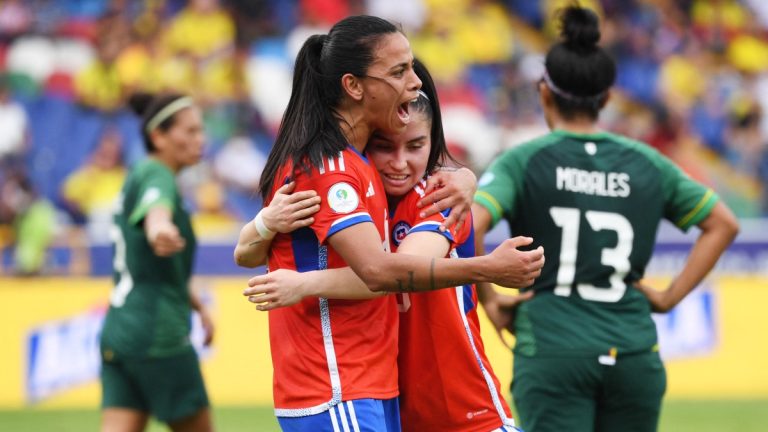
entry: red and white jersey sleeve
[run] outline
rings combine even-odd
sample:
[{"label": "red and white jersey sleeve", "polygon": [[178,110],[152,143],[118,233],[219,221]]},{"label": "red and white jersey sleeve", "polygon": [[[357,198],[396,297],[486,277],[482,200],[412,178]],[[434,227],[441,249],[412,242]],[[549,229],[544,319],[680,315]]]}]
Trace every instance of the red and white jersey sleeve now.
[{"label": "red and white jersey sleeve", "polygon": [[[393,296],[385,296],[371,300],[361,301],[308,298],[293,306],[269,311],[271,349],[274,371],[273,389],[276,415],[294,417],[320,413],[343,401],[366,398],[387,399],[398,396],[397,373],[397,306]],[[358,223],[373,223],[384,245],[387,240],[387,203],[383,187],[375,169],[362,154],[349,147],[336,157],[324,159],[322,166],[313,167],[311,172],[297,172],[284,168],[275,189],[289,176],[296,181],[296,191],[314,189],[321,198],[321,207],[311,227],[300,229],[288,234],[279,234],[274,238],[269,255],[269,270],[284,268],[301,272],[346,267],[345,260],[326,242],[330,236]]]},{"label": "red and white jersey sleeve", "polygon": [[451,248],[464,242],[470,234],[471,224],[471,219],[467,218],[463,225],[455,225],[443,232],[439,230],[440,225],[449,214],[450,208],[439,213],[423,218],[418,215],[423,210],[416,207],[417,203],[424,195],[426,181],[422,180],[398,203],[395,213],[391,223],[392,231],[390,235],[392,242],[392,251],[395,251],[407,234],[418,232],[434,232],[445,237],[451,244]]}]

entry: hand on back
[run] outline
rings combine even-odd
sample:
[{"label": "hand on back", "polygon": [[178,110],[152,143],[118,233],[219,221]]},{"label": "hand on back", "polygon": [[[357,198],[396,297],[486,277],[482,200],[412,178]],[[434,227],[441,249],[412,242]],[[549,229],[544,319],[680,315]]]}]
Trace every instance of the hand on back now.
[{"label": "hand on back", "polygon": [[295,182],[289,182],[278,189],[267,207],[262,210],[263,221],[267,228],[275,232],[286,233],[291,232],[297,229],[311,225],[314,221],[312,215],[319,211],[321,199],[314,190],[309,190],[294,192]]},{"label": "hand on back", "polygon": [[502,243],[487,256],[491,261],[493,281],[500,286],[514,288],[523,288],[532,285],[534,281],[540,274],[545,262],[544,251],[542,246],[530,251],[522,251],[517,248],[529,245],[533,242],[532,238],[519,236],[506,240]]}]

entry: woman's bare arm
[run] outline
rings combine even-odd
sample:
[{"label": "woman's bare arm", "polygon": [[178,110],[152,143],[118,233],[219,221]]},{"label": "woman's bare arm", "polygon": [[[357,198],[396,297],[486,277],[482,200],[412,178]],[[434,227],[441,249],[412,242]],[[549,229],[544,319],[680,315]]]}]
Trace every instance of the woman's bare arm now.
[{"label": "woman's bare arm", "polygon": [[543,250],[523,251],[516,249],[524,243],[524,238],[508,239],[487,256],[459,259],[439,258],[418,256],[399,253],[392,254],[385,251],[375,226],[370,223],[361,223],[340,231],[329,238],[328,242],[342,257],[372,291],[406,292],[423,291],[484,281],[493,282],[506,287],[528,287],[540,273],[543,262]]},{"label": "woman's bare arm", "polygon": [[[301,191],[292,193],[296,183],[292,182],[284,185],[278,189],[269,205],[260,211],[262,221],[267,230],[273,232],[287,233],[303,227],[311,225],[314,221],[313,215],[319,210],[320,197],[313,190]],[[255,219],[246,223],[241,230],[238,241],[234,251],[234,260],[238,266],[253,268],[265,264],[271,242],[271,236],[266,238],[257,230]]]},{"label": "woman's bare arm", "polygon": [[[281,269],[251,278],[248,283],[249,287],[243,293],[253,303],[257,304],[256,309],[266,311],[295,304],[305,297],[320,297],[338,299],[361,300],[374,298],[387,294],[386,292],[372,292],[350,267],[299,273],[295,271]],[[408,253],[416,255],[441,257],[445,256],[450,248],[450,243],[444,236],[433,232],[418,232],[406,236],[398,249],[398,253]]]},{"label": "woman's bare arm", "polygon": [[654,312],[667,312],[673,308],[694,289],[711,270],[723,253],[735,238],[739,230],[738,220],[725,204],[718,202],[707,217],[698,224],[701,233],[694,245],[682,270],[673,280],[666,290],[658,291],[639,282],[635,285],[648,299]]}]

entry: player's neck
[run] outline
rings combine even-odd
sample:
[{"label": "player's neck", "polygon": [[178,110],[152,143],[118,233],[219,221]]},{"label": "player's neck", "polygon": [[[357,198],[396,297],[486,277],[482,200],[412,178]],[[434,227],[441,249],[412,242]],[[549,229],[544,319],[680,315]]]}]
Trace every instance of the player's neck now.
[{"label": "player's neck", "polygon": [[154,152],[149,157],[156,160],[164,165],[170,169],[174,174],[178,174],[181,168],[173,159],[173,158],[167,155],[161,154],[158,152]]},{"label": "player's neck", "polygon": [[337,110],[337,114],[340,119],[339,124],[342,132],[346,138],[348,143],[362,154],[372,133],[367,122],[364,121],[364,117],[360,111],[353,108],[343,109]]},{"label": "player's neck", "polygon": [[554,130],[559,129],[578,134],[594,134],[601,131],[596,122],[590,118],[579,117],[572,119],[565,119],[559,118],[553,123],[552,128]]}]

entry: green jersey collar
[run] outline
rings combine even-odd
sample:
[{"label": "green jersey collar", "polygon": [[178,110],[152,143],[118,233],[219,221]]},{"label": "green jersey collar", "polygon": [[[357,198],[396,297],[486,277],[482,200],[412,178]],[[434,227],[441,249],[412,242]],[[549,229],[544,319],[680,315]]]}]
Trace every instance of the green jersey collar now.
[{"label": "green jersey collar", "polygon": [[607,138],[611,135],[609,132],[603,131],[598,132],[594,133],[577,133],[569,131],[562,129],[556,129],[551,132],[554,135],[562,137],[569,137],[582,140],[599,140]]}]

